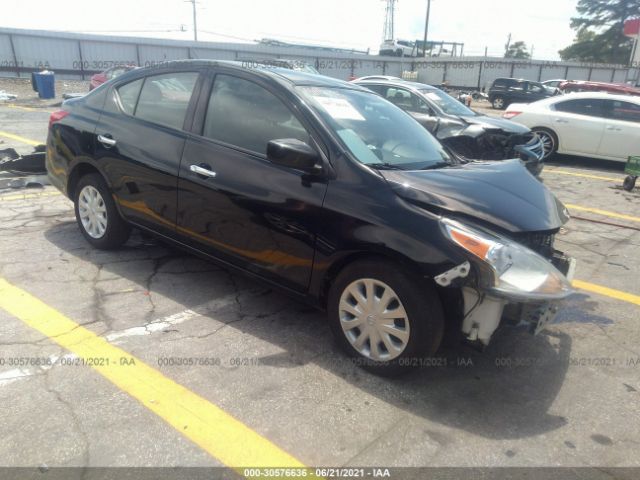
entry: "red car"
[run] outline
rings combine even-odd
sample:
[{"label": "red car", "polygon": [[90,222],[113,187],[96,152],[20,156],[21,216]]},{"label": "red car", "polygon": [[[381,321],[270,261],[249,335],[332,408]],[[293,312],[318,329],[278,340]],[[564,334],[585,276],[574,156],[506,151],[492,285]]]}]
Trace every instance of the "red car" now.
[{"label": "red car", "polygon": [[118,65],[110,68],[100,73],[95,74],[91,77],[89,89],[90,91],[96,88],[110,80],[116,77],[137,67],[134,65]]},{"label": "red car", "polygon": [[585,81],[577,81],[571,80],[560,83],[558,87],[563,93],[580,92],[604,92],[628,95],[633,95],[640,96],[640,89],[625,84]]}]

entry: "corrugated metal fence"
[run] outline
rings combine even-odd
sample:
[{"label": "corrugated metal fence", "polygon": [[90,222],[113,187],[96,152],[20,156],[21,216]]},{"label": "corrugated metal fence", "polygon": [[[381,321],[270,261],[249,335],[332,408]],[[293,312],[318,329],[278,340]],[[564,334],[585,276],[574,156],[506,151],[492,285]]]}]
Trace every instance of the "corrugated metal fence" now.
[{"label": "corrugated metal fence", "polygon": [[88,79],[92,74],[122,63],[150,66],[165,61],[177,59],[259,60],[281,58],[301,60],[313,65],[324,75],[346,80],[353,77],[380,74],[400,77],[404,71],[417,71],[420,82],[436,85],[445,83],[452,87],[481,89],[489,86],[494,79],[500,77],[513,77],[539,81],[559,78],[563,79],[626,82],[632,73],[623,65],[594,65],[565,62],[519,61],[482,57],[417,59],[386,57],[289,47],[277,47],[255,44],[199,42],[131,37],[125,37],[0,28],[0,75],[7,77],[29,77],[31,72],[44,68],[54,70],[60,79]]}]

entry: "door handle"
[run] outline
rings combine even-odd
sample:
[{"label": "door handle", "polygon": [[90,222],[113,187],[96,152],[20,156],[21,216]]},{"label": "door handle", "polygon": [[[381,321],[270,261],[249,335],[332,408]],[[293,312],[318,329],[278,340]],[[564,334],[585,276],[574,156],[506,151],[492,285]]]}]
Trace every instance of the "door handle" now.
[{"label": "door handle", "polygon": [[611,131],[622,131],[622,128],[612,126],[608,126],[607,125],[606,130]]},{"label": "door handle", "polygon": [[100,143],[106,148],[110,148],[116,145],[117,141],[113,139],[103,135],[98,135],[97,138]]},{"label": "door handle", "polygon": [[561,124],[568,124],[569,122],[568,120],[562,119],[558,118],[560,119],[555,119],[555,122]]},{"label": "door handle", "polygon": [[195,173],[204,177],[212,178],[216,177],[217,174],[209,168],[206,168],[199,165],[191,165],[190,167],[190,171]]}]

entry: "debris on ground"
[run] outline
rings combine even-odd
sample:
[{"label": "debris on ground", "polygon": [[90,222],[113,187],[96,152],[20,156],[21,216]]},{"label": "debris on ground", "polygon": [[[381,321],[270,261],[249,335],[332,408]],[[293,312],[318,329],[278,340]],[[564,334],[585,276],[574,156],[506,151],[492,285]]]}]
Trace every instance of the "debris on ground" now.
[{"label": "debris on ground", "polygon": [[25,155],[19,155],[14,148],[9,148],[0,150],[0,172],[7,172],[17,174],[46,174],[45,159],[45,145],[40,145],[35,148],[33,153]]},{"label": "debris on ground", "polygon": [[32,188],[40,188],[50,184],[46,173],[45,160],[45,151],[46,147],[43,145],[37,145],[32,153],[25,155],[20,155],[14,148],[9,148],[0,150],[0,191],[7,189]]},{"label": "debris on ground", "polygon": [[17,99],[17,95],[8,93],[6,91],[2,90],[0,90],[0,100],[13,100]]}]

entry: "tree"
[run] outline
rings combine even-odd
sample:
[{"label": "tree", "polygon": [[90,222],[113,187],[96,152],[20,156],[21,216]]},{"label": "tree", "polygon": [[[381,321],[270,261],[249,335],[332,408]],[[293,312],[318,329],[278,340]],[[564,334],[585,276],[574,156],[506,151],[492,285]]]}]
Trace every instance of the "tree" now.
[{"label": "tree", "polygon": [[624,36],[623,30],[625,21],[636,16],[640,13],[640,0],[579,0],[577,7],[578,17],[571,18],[571,26],[577,33],[574,43],[559,52],[561,59],[566,60],[600,63],[628,64],[634,40]]},{"label": "tree", "polygon": [[505,58],[524,59],[529,59],[531,56],[527,49],[526,44],[521,41],[517,41],[510,45],[507,49],[505,53]]}]

